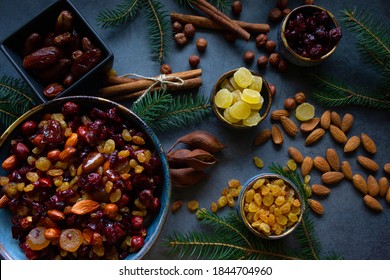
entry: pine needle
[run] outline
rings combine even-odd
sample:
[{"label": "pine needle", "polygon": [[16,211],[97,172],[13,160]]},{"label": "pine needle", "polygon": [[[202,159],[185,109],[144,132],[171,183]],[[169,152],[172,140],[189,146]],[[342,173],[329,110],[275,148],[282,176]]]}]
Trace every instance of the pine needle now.
[{"label": "pine needle", "polygon": [[117,27],[126,23],[133,19],[140,11],[141,5],[142,0],[125,0],[119,4],[113,9],[107,9],[99,13],[97,17],[97,21],[101,26],[103,28],[108,28]]}]

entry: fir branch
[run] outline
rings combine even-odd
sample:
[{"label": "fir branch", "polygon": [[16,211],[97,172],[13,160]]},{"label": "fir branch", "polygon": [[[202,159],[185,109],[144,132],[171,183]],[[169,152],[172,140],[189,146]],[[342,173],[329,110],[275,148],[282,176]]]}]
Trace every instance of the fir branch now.
[{"label": "fir branch", "polygon": [[[313,99],[323,106],[332,107],[337,107],[346,105],[351,104],[381,109],[390,109],[390,92],[386,94],[387,93],[382,92],[378,93],[372,92],[368,93],[358,92],[357,90],[351,89],[340,81],[333,79],[328,79],[315,75],[311,75],[317,82],[317,88],[312,94]],[[385,90],[389,90],[388,88]]]},{"label": "fir branch", "polygon": [[32,97],[32,92],[28,85],[24,81],[5,75],[0,78],[0,121],[4,126],[8,126],[20,116],[36,105],[36,101]]},{"label": "fir branch", "polygon": [[112,9],[107,9],[99,13],[97,17],[97,21],[101,26],[103,28],[108,28],[117,27],[126,23],[133,19],[140,11],[141,5],[142,0],[124,0],[122,3],[118,4],[116,8]]},{"label": "fir branch", "polygon": [[148,23],[148,32],[150,39],[152,52],[153,56],[153,60],[157,60],[161,63],[165,56],[168,51],[171,37],[170,34],[170,25],[169,14],[164,8],[162,4],[154,0],[147,0],[143,2],[143,5]]}]

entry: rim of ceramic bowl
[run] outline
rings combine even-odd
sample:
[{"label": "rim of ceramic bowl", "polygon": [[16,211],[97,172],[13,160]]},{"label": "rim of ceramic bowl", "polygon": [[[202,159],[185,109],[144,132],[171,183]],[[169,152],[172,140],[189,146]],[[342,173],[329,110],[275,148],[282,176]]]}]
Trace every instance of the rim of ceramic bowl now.
[{"label": "rim of ceramic bowl", "polygon": [[[156,230],[149,232],[145,240],[145,245],[137,252],[129,254],[125,260],[142,259],[152,246],[153,246],[161,232],[167,218],[171,196],[171,188],[172,190],[168,161],[162,146],[156,135],[150,127],[138,116],[131,110],[120,104],[104,98],[92,96],[68,96],[55,99],[43,104],[38,105],[22,115],[6,129],[0,137],[0,148],[9,140],[9,138],[19,126],[25,121],[49,107],[55,107],[69,101],[76,102],[81,102],[82,100],[81,106],[92,106],[89,104],[101,104],[106,107],[110,107],[117,108],[122,117],[124,117],[133,123],[139,128],[145,131],[150,139],[155,150],[162,162],[163,174],[164,184],[163,182],[161,197],[166,201],[166,205],[160,208],[159,214],[155,216],[153,220],[156,224]],[[7,250],[6,246],[0,242],[0,254],[6,259],[12,259],[12,253]]]},{"label": "rim of ceramic bowl", "polygon": [[335,26],[336,27],[340,27],[340,26],[334,15],[331,12],[324,8],[316,5],[303,5],[298,7],[297,7],[290,12],[282,21],[281,30],[280,34],[283,45],[289,52],[291,54],[296,58],[305,62],[310,63],[316,63],[321,62],[325,60],[333,54],[336,50],[338,46],[339,41],[335,45],[329,52],[317,59],[307,58],[309,57],[304,57],[296,53],[289,45],[285,36],[285,32],[286,26],[290,19],[290,17],[299,11],[303,9],[311,8],[316,9],[323,11],[325,11],[330,17]]},{"label": "rim of ceramic bowl", "polygon": [[240,68],[236,68],[228,71],[221,75],[217,80],[217,81],[214,85],[211,92],[211,98],[210,98],[212,105],[213,110],[215,113],[218,119],[227,125],[234,128],[245,129],[256,127],[265,119],[270,111],[271,106],[273,101],[271,91],[268,83],[264,77],[260,74],[259,73],[252,70],[248,69],[252,74],[253,75],[261,77],[263,81],[263,83],[262,92],[265,86],[268,98],[268,103],[263,115],[260,115],[261,119],[259,123],[257,125],[253,126],[247,126],[240,124],[232,123],[225,119],[220,111],[216,106],[214,100],[215,95],[218,91],[219,90],[222,83],[226,78],[233,76],[233,74]]},{"label": "rim of ceramic bowl", "polygon": [[[262,173],[257,175],[256,175],[249,179],[244,185],[241,191],[239,198],[239,205],[241,218],[248,229],[257,236],[265,239],[274,240],[283,238],[290,234],[298,227],[302,220],[305,209],[305,205],[303,197],[300,191],[296,185],[284,176],[274,173]],[[282,234],[278,235],[266,235],[257,230],[253,228],[249,222],[247,221],[244,209],[245,199],[245,194],[248,190],[252,188],[253,184],[260,178],[269,178],[282,179],[289,187],[293,189],[298,198],[301,203],[301,212],[297,221],[294,225],[286,229]]]}]

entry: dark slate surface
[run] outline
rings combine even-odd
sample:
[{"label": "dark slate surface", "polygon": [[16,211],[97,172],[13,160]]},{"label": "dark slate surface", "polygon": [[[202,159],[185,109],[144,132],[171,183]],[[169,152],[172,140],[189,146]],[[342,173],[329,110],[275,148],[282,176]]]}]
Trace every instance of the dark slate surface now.
[{"label": "dark slate surface", "polygon": [[[272,126],[269,118],[257,128],[241,131],[225,128],[214,116],[209,119],[192,127],[187,127],[158,135],[164,147],[168,149],[178,137],[196,129],[204,129],[214,133],[228,148],[217,154],[218,163],[207,171],[210,175],[209,179],[198,185],[187,189],[173,189],[172,200],[182,199],[185,203],[191,199],[198,199],[202,207],[209,207],[210,203],[218,198],[222,189],[230,178],[237,178],[243,183],[252,176],[268,169],[258,170],[252,163],[252,156],[261,156],[266,165],[272,162],[283,164],[288,160],[287,150],[289,146],[297,147],[306,155],[313,157],[319,155],[324,156],[327,148],[332,147],[338,151],[341,159],[350,161],[354,171],[367,175],[358,164],[355,159],[357,155],[367,155],[361,148],[351,155],[345,155],[340,145],[333,141],[328,132],[320,142],[311,147],[305,147],[301,132],[294,139],[286,136],[285,143],[279,148],[269,142],[260,147],[253,148],[251,144],[254,137],[261,129]],[[322,242],[324,256],[335,253],[347,259],[390,259],[389,214],[390,208],[383,198],[379,198],[385,210],[379,214],[373,213],[364,205],[361,194],[356,191],[350,182],[345,180],[333,187],[330,196],[321,200],[326,210],[322,217],[313,216],[316,227],[316,231]],[[112,7],[122,1],[100,1],[74,0],[74,4],[84,15],[113,51],[115,56],[114,67],[118,74],[133,73],[148,76],[153,76],[159,74],[159,64],[150,59],[145,17],[139,14],[134,21],[116,29],[103,30],[97,25],[96,16],[100,10]],[[190,69],[187,58],[192,54],[197,54],[195,43],[196,38],[203,37],[208,41],[209,45],[205,53],[200,55],[201,61],[200,66],[203,70],[203,85],[198,92],[202,95],[209,95],[214,82],[226,71],[236,67],[245,66],[253,70],[258,70],[255,64],[245,65],[241,55],[247,50],[255,50],[256,58],[264,52],[255,48],[254,37],[248,42],[238,40],[233,44],[226,42],[222,35],[214,31],[198,30],[194,38],[182,50],[172,46],[171,52],[165,62],[171,64],[174,71],[182,71]],[[354,47],[355,40],[349,32],[344,32],[344,36],[337,51],[328,61],[312,69],[341,79],[351,85],[370,88],[374,88],[378,81],[372,71],[368,69],[363,60]],[[390,160],[390,121],[390,112],[350,106],[334,109],[342,115],[350,112],[355,118],[355,122],[348,136],[358,135],[362,132],[368,133],[377,143],[378,153],[372,157],[382,166]],[[277,86],[277,94],[271,109],[282,109],[284,99],[291,96],[298,91],[304,91],[311,103],[310,95],[313,89],[306,72],[302,68],[290,66],[287,72],[282,74],[269,67],[261,72],[268,81]],[[36,1],[22,0],[17,1],[3,0],[0,4],[0,40],[4,39],[24,23],[53,1],[45,0]],[[163,245],[164,238],[175,230],[184,233],[201,227],[195,217],[184,207],[178,213],[169,215],[159,238],[145,258],[150,259],[170,259],[175,257],[168,254],[167,250]],[[390,27],[387,1],[374,0],[338,1],[317,0],[315,3],[328,9],[338,17],[343,8],[363,8]],[[244,0],[241,19],[250,22],[267,22],[267,13],[274,5],[274,1]],[[4,55],[0,53],[0,73],[18,77],[17,73]],[[162,1],[169,11],[191,12],[177,5],[175,1]],[[270,38],[276,40],[278,24],[271,24]],[[314,170],[312,174],[312,183],[320,183],[320,174]],[[326,108],[316,105],[316,115],[320,116]],[[289,1],[292,8],[298,6],[302,1]],[[382,169],[376,174],[377,178],[385,175]]]}]

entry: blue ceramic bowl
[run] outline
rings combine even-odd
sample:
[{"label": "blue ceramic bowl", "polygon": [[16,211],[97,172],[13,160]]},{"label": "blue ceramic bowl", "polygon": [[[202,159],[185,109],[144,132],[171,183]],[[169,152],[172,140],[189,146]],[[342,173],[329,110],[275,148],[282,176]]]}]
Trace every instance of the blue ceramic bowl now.
[{"label": "blue ceramic bowl", "polygon": [[92,28],[83,16],[69,0],[58,0],[45,9],[39,14],[21,27],[2,42],[1,49],[22,77],[42,102],[46,102],[54,98],[48,99],[43,93],[43,91],[47,84],[42,82],[30,71],[26,70],[23,66],[23,48],[26,38],[34,32],[37,32],[43,35],[53,32],[56,20],[61,11],[66,10],[72,12],[74,19],[74,27],[79,35],[88,37],[96,48],[99,48],[102,52],[102,58],[98,64],[58,95],[55,98],[58,98],[70,95],[84,95],[95,92],[98,87],[103,80],[102,77],[112,68],[114,56],[112,52],[106,44]]},{"label": "blue ceramic bowl", "polygon": [[[145,243],[141,250],[135,253],[130,253],[126,259],[141,259],[153,245],[160,233],[167,217],[171,196],[171,186],[169,166],[164,152],[162,146],[153,131],[135,114],[130,110],[123,106],[114,102],[101,98],[89,96],[79,96],[75,97],[69,97],[59,98],[44,104],[38,105],[17,119],[3,134],[0,138],[0,162],[3,162],[8,155],[11,140],[20,133],[20,128],[22,123],[29,119],[40,119],[45,113],[56,112],[61,108],[64,103],[71,101],[80,105],[82,109],[86,110],[94,107],[102,109],[116,108],[122,118],[147,135],[148,139],[145,139],[153,151],[153,148],[161,160],[163,171],[163,186],[160,192],[160,199],[161,207],[159,212],[147,226],[147,236],[145,239]],[[6,208],[0,210],[0,253],[4,259],[25,260],[26,256],[19,246],[19,241],[12,238],[11,229],[11,212]],[[7,173],[0,167],[0,175],[7,175]]]},{"label": "blue ceramic bowl", "polygon": [[[283,176],[275,173],[263,173],[254,176],[247,181],[243,186],[238,199],[239,203],[240,215],[245,224],[250,231],[257,236],[266,239],[279,239],[284,237],[290,234],[297,228],[301,221],[305,209],[305,205],[302,194],[296,186],[289,180]],[[275,234],[267,235],[254,228],[248,220],[245,213],[244,209],[245,205],[245,198],[246,192],[252,188],[254,184],[257,180],[262,178],[267,179],[282,179],[288,187],[294,191],[295,197],[299,199],[301,203],[301,209],[299,217],[297,222],[291,226],[287,227],[285,231],[278,235]]]}]

